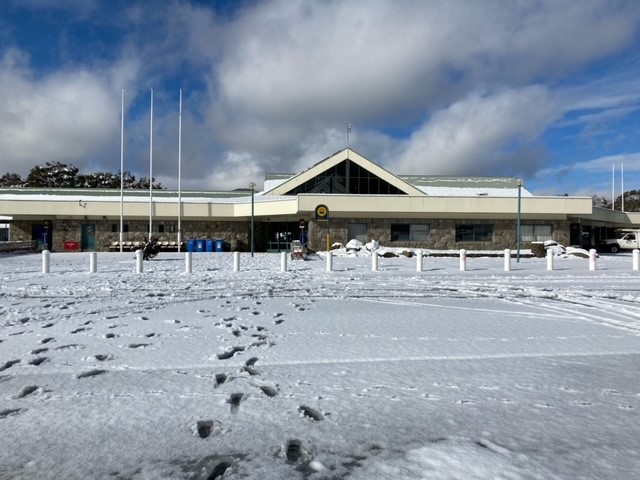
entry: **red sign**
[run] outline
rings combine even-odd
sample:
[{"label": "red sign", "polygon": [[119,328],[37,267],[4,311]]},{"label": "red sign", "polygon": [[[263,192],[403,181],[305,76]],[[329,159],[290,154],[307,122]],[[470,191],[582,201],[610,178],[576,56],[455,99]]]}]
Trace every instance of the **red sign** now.
[{"label": "red sign", "polygon": [[64,244],[64,250],[78,250],[80,249],[80,245],[78,241],[65,241]]}]

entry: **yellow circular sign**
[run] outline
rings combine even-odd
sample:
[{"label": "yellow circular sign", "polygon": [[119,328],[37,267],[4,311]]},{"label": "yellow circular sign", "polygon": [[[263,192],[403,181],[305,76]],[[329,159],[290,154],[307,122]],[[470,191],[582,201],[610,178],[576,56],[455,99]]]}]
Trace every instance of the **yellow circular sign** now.
[{"label": "yellow circular sign", "polygon": [[320,205],[316,207],[316,211],[315,211],[317,219],[325,219],[328,215],[329,211],[327,207],[324,205]]}]

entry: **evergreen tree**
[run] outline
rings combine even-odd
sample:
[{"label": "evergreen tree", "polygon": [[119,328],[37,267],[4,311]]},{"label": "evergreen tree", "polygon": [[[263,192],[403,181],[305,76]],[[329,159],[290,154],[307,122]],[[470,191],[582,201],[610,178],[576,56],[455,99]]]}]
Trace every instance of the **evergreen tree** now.
[{"label": "evergreen tree", "polygon": [[79,186],[78,171],[78,167],[70,166],[60,162],[46,162],[45,166],[37,166],[32,169],[26,178],[23,186],[28,187],[61,188],[73,188]]},{"label": "evergreen tree", "polygon": [[[121,185],[120,171],[116,173],[106,172],[98,172],[80,175],[77,167],[59,162],[48,162],[43,166],[39,165],[31,169],[27,177],[23,179],[16,173],[7,173],[0,178],[0,187],[64,188],[92,188],[119,189]],[[149,179],[142,176],[138,181],[135,176],[126,170],[122,181],[124,189],[149,189]],[[153,180],[153,189],[166,189],[163,185]]]},{"label": "evergreen tree", "polygon": [[0,179],[0,187],[19,187],[23,185],[23,181],[20,175],[15,173],[5,173]]}]

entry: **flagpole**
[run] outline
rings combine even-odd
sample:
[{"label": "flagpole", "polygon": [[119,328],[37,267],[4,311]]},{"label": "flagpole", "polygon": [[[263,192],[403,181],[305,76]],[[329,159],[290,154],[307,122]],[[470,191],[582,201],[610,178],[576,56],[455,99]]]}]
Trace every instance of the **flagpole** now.
[{"label": "flagpole", "polygon": [[150,94],[151,96],[150,119],[150,157],[149,164],[150,162],[149,185],[149,242],[152,238],[153,208],[153,203],[152,205],[153,197],[153,87]]},{"label": "flagpole", "polygon": [[624,163],[621,163],[621,211],[623,212],[625,211],[624,198]]},{"label": "flagpole", "polygon": [[124,214],[123,198],[124,182],[124,108],[125,88],[123,85],[121,96],[121,136],[120,169],[121,176],[120,189],[120,221],[119,240],[120,252],[123,253],[123,236]]},{"label": "flagpole", "polygon": [[182,142],[182,89],[180,89],[179,96],[179,133],[178,142],[178,228],[177,237],[178,252],[181,248],[182,239],[181,220],[182,214],[181,191],[181,166],[182,160],[181,156]]},{"label": "flagpole", "polygon": [[612,202],[611,209],[614,210],[616,209],[614,207],[615,203],[615,165],[612,165]]}]

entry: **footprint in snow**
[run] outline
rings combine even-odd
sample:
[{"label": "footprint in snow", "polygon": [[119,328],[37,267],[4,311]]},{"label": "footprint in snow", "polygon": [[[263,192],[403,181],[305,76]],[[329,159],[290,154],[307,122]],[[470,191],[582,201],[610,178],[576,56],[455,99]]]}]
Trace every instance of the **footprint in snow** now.
[{"label": "footprint in snow", "polygon": [[227,401],[231,406],[231,412],[236,414],[239,409],[240,405],[244,398],[244,393],[234,393],[232,394],[231,394]]},{"label": "footprint in snow", "polygon": [[86,378],[95,376],[100,375],[106,372],[106,370],[100,369],[91,369],[93,370],[86,371],[81,373],[77,375],[76,376],[77,379]]},{"label": "footprint in snow", "polygon": [[269,385],[262,385],[259,387],[263,393],[269,397],[274,397],[278,394],[278,390],[277,387]]},{"label": "footprint in snow", "polygon": [[27,410],[27,409],[18,408],[16,409],[10,409],[0,410],[0,419],[3,419],[9,416],[16,415],[17,415]]},{"label": "footprint in snow", "polygon": [[30,354],[37,355],[41,353],[47,352],[49,349],[45,347],[43,348],[38,348],[30,351]]},{"label": "footprint in snow", "polygon": [[221,425],[219,422],[212,420],[199,420],[196,424],[194,430],[197,435],[201,438],[207,438],[212,435],[216,436],[222,432]]},{"label": "footprint in snow", "polygon": [[219,387],[218,386],[223,384],[227,381],[228,377],[227,374],[223,373],[219,373],[215,375],[215,379],[216,383],[215,387]]},{"label": "footprint in snow", "polygon": [[127,347],[132,349],[145,348],[153,345],[150,343],[131,343],[133,344],[128,344]]},{"label": "footprint in snow", "polygon": [[17,395],[15,397],[16,399],[20,399],[30,395],[35,392],[39,389],[39,385],[29,385],[21,388]]},{"label": "footprint in snow", "polygon": [[47,361],[47,357],[35,357],[28,362],[29,365],[38,366]]},{"label": "footprint in snow", "polygon": [[303,405],[298,408],[301,415],[301,416],[310,418],[315,421],[320,421],[324,419],[324,416],[319,410]]},{"label": "footprint in snow", "polygon": [[45,338],[40,340],[41,345],[42,344],[46,344],[50,342],[56,340],[52,337],[47,337]]},{"label": "footprint in snow", "polygon": [[15,360],[10,360],[6,362],[2,365],[0,367],[0,372],[6,370],[16,364],[20,363],[20,360],[18,359],[13,359]]}]

